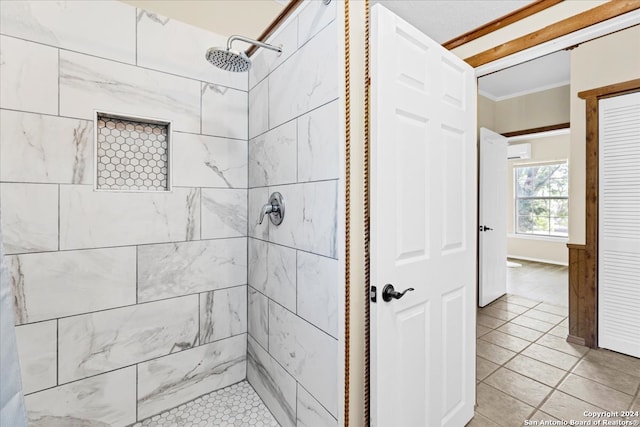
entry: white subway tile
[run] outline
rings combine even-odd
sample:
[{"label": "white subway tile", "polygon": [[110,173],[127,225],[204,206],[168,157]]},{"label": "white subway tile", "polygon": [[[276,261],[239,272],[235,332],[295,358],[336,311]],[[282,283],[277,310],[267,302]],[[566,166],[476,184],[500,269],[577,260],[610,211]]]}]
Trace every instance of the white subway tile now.
[{"label": "white subway tile", "polygon": [[234,337],[149,361],[138,365],[138,418],[143,419],[164,411],[208,393],[243,380],[246,376],[246,363],[247,341],[246,334]]},{"label": "white subway tile", "polygon": [[338,341],[313,326],[271,300],[269,307],[269,353],[300,383],[333,415],[337,417],[338,397],[338,372],[337,368],[338,356]]},{"label": "white subway tile", "polygon": [[200,82],[160,72],[67,51],[60,51],[60,114],[65,116],[92,119],[95,110],[132,116],[147,117],[171,121],[174,130],[197,133],[200,131]]},{"label": "white subway tile", "polygon": [[175,132],[173,136],[173,142],[171,148],[173,152],[173,186],[205,187],[247,188],[247,141],[229,139]]},{"label": "white subway tile", "polygon": [[7,264],[10,280],[14,283],[17,294],[14,307],[17,323],[22,324],[132,304],[136,303],[135,248],[127,247],[19,255],[7,257]]},{"label": "white subway tile", "polygon": [[188,349],[198,344],[198,295],[187,296],[65,318],[59,320],[59,382],[68,382]]},{"label": "white subway tile", "polygon": [[210,240],[138,246],[138,294],[139,302],[151,301],[166,298],[197,293],[246,284],[247,280],[247,262],[246,239],[230,239]]},{"label": "white subway tile", "polygon": [[202,239],[247,236],[247,190],[225,189],[208,189],[202,188]]},{"label": "white subway tile", "polygon": [[[3,108],[58,115],[58,49],[5,36],[0,36],[0,107]],[[1,2],[4,4],[13,2]]]},{"label": "white subway tile", "polygon": [[93,152],[93,123],[89,121],[4,110],[0,110],[0,179],[3,181],[41,183],[92,184],[94,179]]},{"label": "white subway tile", "polygon": [[250,239],[249,244],[249,249],[248,260],[251,267],[249,270],[249,285],[291,310],[295,312],[296,302],[296,250],[254,239]]},{"label": "white subway tile", "polygon": [[284,220],[278,227],[270,223],[269,240],[273,242],[330,257],[337,258],[338,180],[270,187],[269,192],[277,191],[281,193],[287,206]]},{"label": "white subway tile", "polygon": [[202,344],[220,340],[232,336],[247,332],[247,286],[239,286],[233,288],[223,289],[205,293],[200,295],[200,343]]},{"label": "white subway tile", "polygon": [[294,427],[296,424],[296,380],[286,372],[257,342],[250,337],[248,338],[247,359],[247,378],[249,382],[253,387],[282,427]]},{"label": "white subway tile", "polygon": [[298,147],[298,181],[301,182],[334,179],[338,179],[340,175],[340,150],[343,146],[342,142],[343,138],[340,128],[337,124],[339,119],[339,102],[336,100],[309,113],[297,119]]},{"label": "white subway tile", "polygon": [[0,205],[3,235],[3,242],[6,254],[48,251],[58,250],[58,186],[45,184],[1,183],[0,188]]},{"label": "white subway tile", "polygon": [[340,283],[339,264],[338,260],[299,251],[297,255],[297,314],[334,337],[338,337],[338,294]]},{"label": "white subway tile", "polygon": [[22,377],[23,391],[26,394],[52,387],[57,384],[57,325],[56,320],[46,321],[27,325],[17,326],[15,330],[16,334],[18,352]]},{"label": "white subway tile", "polygon": [[26,396],[25,400],[30,426],[69,426],[76,425],[105,426],[119,426],[130,425],[136,421],[136,367],[133,366],[39,392]]},{"label": "white subway tile", "polygon": [[336,34],[336,24],[332,23],[273,72],[269,77],[269,124],[271,128],[301,115],[339,97],[339,88],[340,62],[338,58],[338,38]]},{"label": "white subway tile", "polygon": [[119,192],[95,191],[89,186],[66,185],[60,187],[60,249],[71,249],[156,243],[191,240],[198,238],[200,234],[200,190],[189,188],[175,188],[170,192]]},{"label": "white subway tile", "polygon": [[297,182],[297,164],[296,160],[297,150],[296,136],[297,132],[296,120],[293,120],[280,126],[249,141],[249,186],[253,187],[284,184]]},{"label": "white subway tile", "polygon": [[135,37],[135,8],[120,2],[112,1],[4,1],[0,3],[0,24],[3,33],[53,46],[129,63],[135,63],[136,42]]},{"label": "white subway tile", "polygon": [[202,82],[202,133],[214,136],[246,140],[248,136],[248,96],[247,92],[207,83]]}]

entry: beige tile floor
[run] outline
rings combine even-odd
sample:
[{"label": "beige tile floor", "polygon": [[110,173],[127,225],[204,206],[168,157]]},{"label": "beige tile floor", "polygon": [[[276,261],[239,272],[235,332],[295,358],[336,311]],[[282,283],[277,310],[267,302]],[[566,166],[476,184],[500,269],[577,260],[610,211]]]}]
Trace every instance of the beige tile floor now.
[{"label": "beige tile floor", "polygon": [[[598,420],[584,415],[586,411],[640,411],[640,359],[601,349],[594,350],[566,342],[567,330],[567,308],[515,295],[508,294],[478,312],[477,329],[477,398],[476,415],[467,427],[516,427],[525,425],[525,420],[539,421],[537,425],[572,425],[568,424],[541,424],[541,420],[549,421]],[[625,419],[633,423],[640,423],[640,416],[632,416]],[[623,418],[619,415],[605,419],[611,421]]]}]

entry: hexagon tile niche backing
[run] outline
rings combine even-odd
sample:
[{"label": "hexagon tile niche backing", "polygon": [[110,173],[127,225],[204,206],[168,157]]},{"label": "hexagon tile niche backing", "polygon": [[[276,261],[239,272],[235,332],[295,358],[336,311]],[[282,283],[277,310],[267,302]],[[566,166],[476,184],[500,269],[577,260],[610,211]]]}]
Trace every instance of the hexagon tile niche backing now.
[{"label": "hexagon tile niche backing", "polygon": [[126,118],[97,112],[96,128],[97,170],[96,188],[102,190],[164,191],[170,190],[168,176],[168,145],[169,123],[153,121],[146,121],[136,118]]}]

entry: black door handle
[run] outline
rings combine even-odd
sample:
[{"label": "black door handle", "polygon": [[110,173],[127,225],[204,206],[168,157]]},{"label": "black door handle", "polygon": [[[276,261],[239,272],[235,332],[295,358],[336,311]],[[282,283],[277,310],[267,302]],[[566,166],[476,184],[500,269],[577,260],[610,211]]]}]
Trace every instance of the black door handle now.
[{"label": "black door handle", "polygon": [[492,231],[493,229],[489,227],[485,226],[481,226],[483,225],[479,226],[479,231]]},{"label": "black door handle", "polygon": [[383,287],[382,297],[385,302],[388,302],[392,300],[390,299],[399,299],[403,297],[406,293],[410,291],[414,291],[414,288],[408,288],[403,291],[404,292],[399,292],[395,290],[393,285],[391,284],[386,284],[384,288]]}]

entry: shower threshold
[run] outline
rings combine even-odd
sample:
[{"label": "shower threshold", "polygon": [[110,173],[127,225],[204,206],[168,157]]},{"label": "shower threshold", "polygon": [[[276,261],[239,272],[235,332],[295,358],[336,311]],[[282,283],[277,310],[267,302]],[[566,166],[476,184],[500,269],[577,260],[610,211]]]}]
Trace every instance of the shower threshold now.
[{"label": "shower threshold", "polygon": [[172,409],[135,423],[130,427],[214,427],[242,427],[246,426],[279,427],[278,423],[249,383],[246,380],[202,396]]}]

